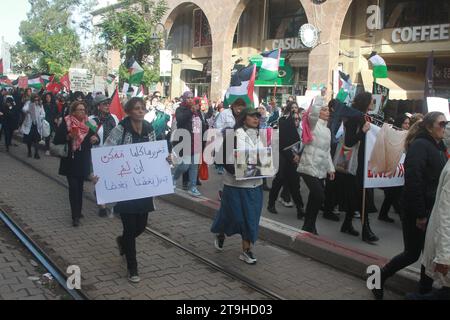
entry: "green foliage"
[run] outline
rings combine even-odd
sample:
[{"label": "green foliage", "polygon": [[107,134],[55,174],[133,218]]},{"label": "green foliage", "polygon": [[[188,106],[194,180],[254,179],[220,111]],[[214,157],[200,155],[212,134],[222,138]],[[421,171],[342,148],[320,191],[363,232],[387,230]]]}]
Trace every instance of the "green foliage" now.
[{"label": "green foliage", "polygon": [[[149,66],[146,60],[148,56],[158,57],[161,46],[161,42],[152,40],[152,35],[155,31],[155,27],[161,20],[168,9],[167,4],[165,0],[150,1],[146,0],[121,0],[122,7],[118,10],[111,9],[104,16],[104,21],[101,25],[101,37],[110,49],[119,50],[124,61],[128,61],[132,56],[144,69],[144,74],[143,83],[148,86],[159,81],[159,58],[153,59],[153,63]],[[129,77],[128,70],[122,65],[119,73],[122,80],[127,81]],[[164,38],[161,33],[159,38]]]},{"label": "green foliage", "polygon": [[31,8],[27,15],[27,20],[21,22],[20,29],[20,35],[22,38],[22,43],[17,43],[13,51],[13,65],[15,70],[21,72],[28,72],[30,69],[35,71],[47,73],[54,73],[59,76],[63,75],[70,68],[72,61],[80,57],[80,45],[79,38],[75,30],[72,29],[69,24],[71,13],[76,6],[82,6],[88,3],[84,0],[29,0]]}]

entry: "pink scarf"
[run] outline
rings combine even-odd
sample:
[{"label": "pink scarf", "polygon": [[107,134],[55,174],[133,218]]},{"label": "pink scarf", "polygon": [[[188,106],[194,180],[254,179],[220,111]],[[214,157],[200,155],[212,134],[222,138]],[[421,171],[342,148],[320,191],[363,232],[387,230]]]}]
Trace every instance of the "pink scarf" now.
[{"label": "pink scarf", "polygon": [[311,106],[303,115],[302,120],[302,143],[305,144],[309,144],[313,141],[313,137],[310,126],[309,121],[309,115],[311,110]]},{"label": "pink scarf", "polygon": [[83,121],[79,121],[78,119],[71,115],[67,115],[65,119],[67,125],[67,129],[69,133],[75,133],[75,137],[72,142],[72,151],[75,151],[80,150],[82,142],[87,135],[89,131],[89,129],[85,123],[88,121],[87,115]]}]

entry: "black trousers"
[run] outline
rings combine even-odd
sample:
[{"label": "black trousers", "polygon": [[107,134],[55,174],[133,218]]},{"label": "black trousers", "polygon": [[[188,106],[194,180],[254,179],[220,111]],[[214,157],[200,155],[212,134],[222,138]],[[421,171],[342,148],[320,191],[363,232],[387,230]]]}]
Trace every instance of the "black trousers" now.
[{"label": "black trousers", "polygon": [[402,191],[403,187],[394,187],[392,188],[386,188],[384,189],[384,193],[385,197],[379,214],[380,216],[384,217],[388,216],[389,211],[392,205],[396,211],[400,213],[400,204],[399,204]]},{"label": "black trousers", "polygon": [[148,213],[130,214],[125,214],[121,213],[121,218],[123,226],[122,245],[126,257],[128,270],[132,270],[137,271],[136,244],[136,238],[144,232],[147,225]]},{"label": "black trousers", "polygon": [[284,184],[287,183],[290,193],[295,204],[298,208],[303,208],[303,202],[300,193],[300,176],[296,169],[298,167],[281,154],[280,153],[279,164],[279,170],[275,178],[272,183],[272,187],[269,195],[269,199],[268,206],[274,206],[275,202],[278,197],[280,191]]},{"label": "black trousers", "polygon": [[315,226],[318,213],[321,207],[325,200],[325,179],[321,179],[304,174],[301,174],[302,177],[309,190],[309,194],[305,214],[305,219],[304,223],[303,230],[310,232],[316,232],[316,226]]},{"label": "black trousers", "polygon": [[68,183],[69,187],[69,197],[72,215],[72,220],[80,219],[82,210],[83,194],[84,177],[80,176],[81,177],[75,176],[67,176]]},{"label": "black trousers", "polygon": [[[407,217],[402,217],[402,221],[404,245],[404,251],[390,260],[382,269],[381,278],[383,284],[389,277],[390,277],[400,270],[414,263],[419,259],[424,246],[426,233],[416,227],[416,222],[414,219]],[[421,268],[421,275],[419,285],[419,290],[421,294],[431,291],[433,282],[433,280],[425,274],[425,269],[423,265]]]},{"label": "black trousers", "polygon": [[324,212],[326,213],[330,213],[334,211],[334,209],[338,203],[338,192],[337,188],[338,186],[335,178],[335,180],[326,179],[325,188],[325,193]]},{"label": "black trousers", "polygon": [[4,125],[2,129],[4,131],[5,141],[5,145],[7,148],[12,145],[12,140],[14,129],[13,129],[9,127]]}]

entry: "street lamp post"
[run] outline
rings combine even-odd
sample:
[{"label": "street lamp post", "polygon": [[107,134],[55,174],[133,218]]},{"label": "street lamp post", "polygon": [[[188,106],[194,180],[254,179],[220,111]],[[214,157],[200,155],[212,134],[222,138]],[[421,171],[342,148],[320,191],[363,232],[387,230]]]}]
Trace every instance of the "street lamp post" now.
[{"label": "street lamp post", "polygon": [[[156,31],[157,27],[160,25],[163,31],[164,49],[165,50],[170,50],[170,47],[172,47],[175,53],[172,57],[171,61],[173,65],[174,64],[179,64],[183,61],[182,60],[178,55],[175,45],[171,44],[169,44],[169,38],[166,27],[161,23],[157,23],[155,27],[155,29],[153,33],[152,32],[151,40],[155,41],[159,41],[162,39]],[[164,75],[161,77],[163,78],[164,94],[166,96],[167,96],[166,91],[166,76]],[[160,56],[161,58],[161,53]]]}]

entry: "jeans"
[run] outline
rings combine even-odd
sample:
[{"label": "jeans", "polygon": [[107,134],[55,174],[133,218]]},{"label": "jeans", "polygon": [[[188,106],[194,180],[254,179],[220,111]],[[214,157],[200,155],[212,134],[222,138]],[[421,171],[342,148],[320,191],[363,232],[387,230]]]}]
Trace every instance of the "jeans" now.
[{"label": "jeans", "polygon": [[13,134],[14,130],[6,126],[3,126],[3,129],[5,137],[5,145],[8,149],[9,146],[11,146]]},{"label": "jeans", "polygon": [[318,213],[321,207],[325,200],[325,179],[321,179],[304,174],[301,174],[302,177],[309,190],[309,194],[305,214],[305,220],[303,230],[310,232],[315,232],[316,228],[315,226]]},{"label": "jeans", "polygon": [[136,244],[136,238],[144,232],[147,225],[148,213],[130,214],[125,214],[121,213],[121,218],[123,226],[122,243],[123,250],[125,254],[127,262],[127,267],[129,271],[137,271]]},{"label": "jeans", "polygon": [[194,157],[192,157],[191,162],[191,164],[186,164],[188,163],[183,162],[176,167],[174,173],[174,182],[175,182],[179,179],[181,175],[188,171],[189,173],[189,188],[193,188],[197,186],[197,181],[199,164],[194,163]]},{"label": "jeans", "polygon": [[[381,278],[383,284],[390,277],[400,270],[414,263],[419,259],[424,246],[426,232],[423,231],[417,228],[415,219],[408,217],[402,217],[402,221],[404,244],[404,251],[390,260],[382,269]],[[432,289],[433,280],[426,275],[424,266],[422,266],[419,286],[419,290],[422,294],[426,293]]]},{"label": "jeans", "polygon": [[73,220],[81,218],[82,206],[83,197],[83,193],[84,177],[67,176],[68,183],[69,187],[69,197],[72,215]]},{"label": "jeans", "polygon": [[390,209],[392,205],[394,207],[395,211],[400,212],[400,204],[399,204],[402,191],[402,187],[394,187],[392,188],[385,188],[384,190],[385,198],[382,205],[379,215],[381,217],[387,217]]}]

